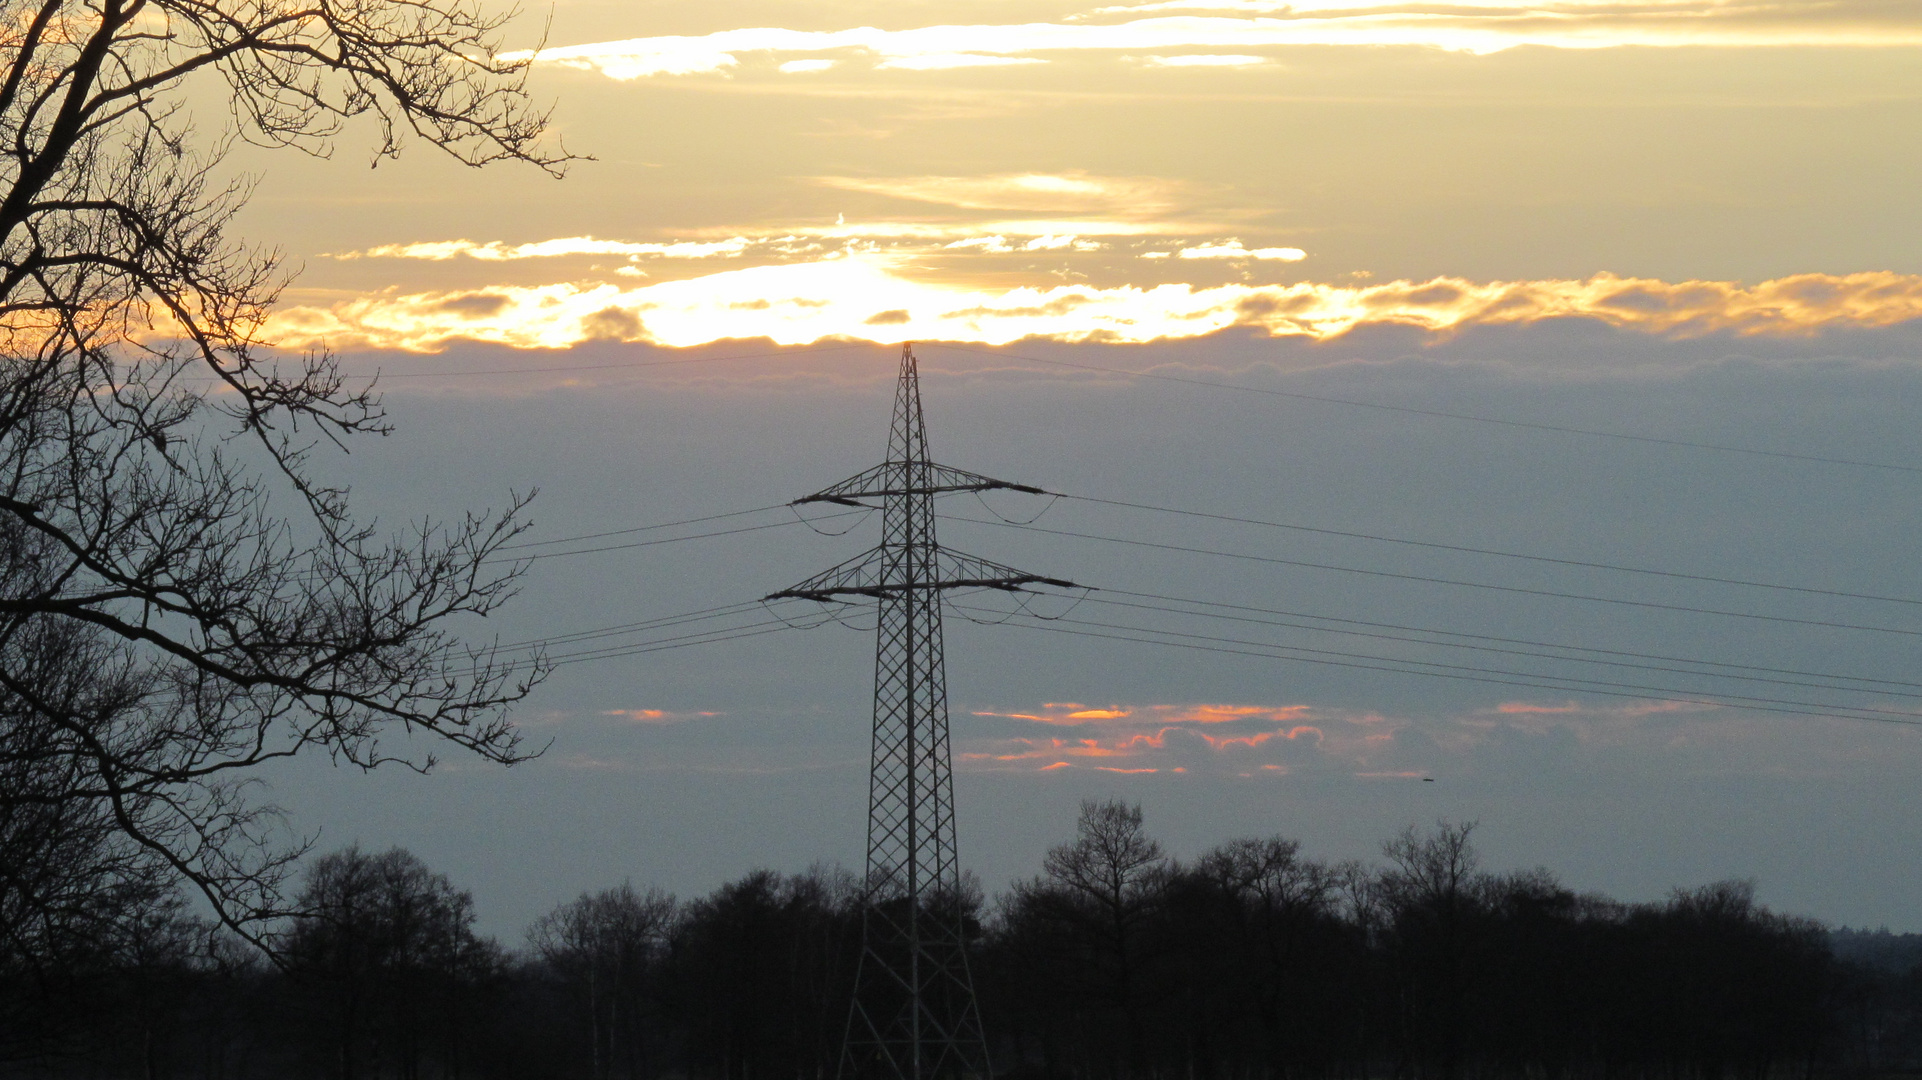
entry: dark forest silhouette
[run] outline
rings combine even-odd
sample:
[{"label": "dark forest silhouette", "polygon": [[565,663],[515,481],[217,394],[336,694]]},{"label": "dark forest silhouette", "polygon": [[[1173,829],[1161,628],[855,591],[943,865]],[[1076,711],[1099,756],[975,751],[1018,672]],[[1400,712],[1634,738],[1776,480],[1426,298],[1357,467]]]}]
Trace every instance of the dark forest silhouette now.
[{"label": "dark forest silhouette", "polygon": [[[1046,1080],[1288,1080],[1313,1077],[1729,1080],[1913,1071],[1922,1068],[1922,936],[1830,930],[1759,906],[1749,883],[1720,882],[1640,905],[1570,892],[1545,869],[1498,875],[1479,868],[1468,824],[1407,830],[1384,845],[1381,866],[1317,862],[1285,838],[1235,840],[1179,863],[1147,836],[1138,806],[1087,803],[1074,839],[1049,851],[1041,873],[990,900],[973,890],[974,964],[999,1074]],[[310,914],[280,927],[277,966],[161,889],[98,897],[68,926],[35,915],[7,926],[0,1008],[0,1071],[25,1076],[188,1078],[576,1077],[595,1080],[828,1078],[834,1075],[859,932],[857,880],[844,869],[820,867],[791,876],[761,869],[689,903],[626,883],[558,906],[513,949],[477,934],[471,896],[407,852],[350,848],[309,861],[299,906]]]}]

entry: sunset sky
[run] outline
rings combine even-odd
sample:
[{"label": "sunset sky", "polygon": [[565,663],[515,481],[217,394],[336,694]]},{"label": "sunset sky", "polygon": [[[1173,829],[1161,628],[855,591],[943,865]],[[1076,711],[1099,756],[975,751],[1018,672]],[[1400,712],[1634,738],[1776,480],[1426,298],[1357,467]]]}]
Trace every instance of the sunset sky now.
[{"label": "sunset sky", "polygon": [[[959,597],[948,634],[963,859],[994,892],[1069,833],[1082,797],[1134,799],[1177,856],[1238,835],[1286,833],[1323,858],[1367,858],[1402,825],[1474,818],[1491,867],[1549,866],[1573,887],[1642,900],[1721,877],[1755,877],[1766,903],[1841,923],[1922,930],[1922,596],[1915,525],[1922,498],[1922,7],[1905,0],[1394,3],[1178,0],[1116,5],[1026,2],[686,3],[564,0],[514,23],[506,47],[534,49],[533,83],[576,161],[561,181],[527,168],[467,169],[422,147],[369,171],[363,131],[326,160],[238,149],[231,162],[262,177],[241,229],[302,269],[269,326],[281,346],[336,349],[350,373],[381,373],[398,434],[339,461],[366,509],[392,520],[453,513],[537,486],[535,542],[743,512],[736,518],[538,546],[521,602],[496,631],[506,643],[607,630],[550,646],[565,655],[770,620],[758,606],[700,624],[638,624],[759,598],[871,545],[875,523],[833,518],[815,535],[778,506],[879,461],[899,341],[918,341],[936,458],[1070,496],[948,500],[942,538],[962,550],[1101,589],[1049,625]],[[520,717],[544,758],[506,772],[453,759],[430,778],[305,767],[273,776],[274,794],[322,845],[402,843],[474,890],[487,928],[508,936],[554,902],[628,878],[694,894],[751,869],[861,860],[872,636],[831,626],[563,665]]]}]

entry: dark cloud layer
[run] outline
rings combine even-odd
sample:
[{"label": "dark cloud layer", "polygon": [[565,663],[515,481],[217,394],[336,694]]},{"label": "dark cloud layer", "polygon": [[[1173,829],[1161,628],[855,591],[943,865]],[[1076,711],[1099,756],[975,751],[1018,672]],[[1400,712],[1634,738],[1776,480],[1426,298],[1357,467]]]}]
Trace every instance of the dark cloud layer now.
[{"label": "dark cloud layer", "polygon": [[[1441,341],[1403,328],[1374,328],[1316,344],[1230,333],[1177,346],[1024,346],[1022,355],[1374,404],[1898,466],[1884,469],[1603,438],[995,359],[931,345],[921,348],[937,459],[1052,490],[1383,537],[1918,600],[1916,520],[1922,505],[1922,368],[1914,324],[1788,340],[1718,334],[1676,342],[1568,320],[1466,331]],[[1140,799],[1156,832],[1185,854],[1232,835],[1285,831],[1324,856],[1369,857],[1380,837],[1440,815],[1481,820],[1493,863],[1551,866],[1575,885],[1639,897],[1723,876],[1756,876],[1769,903],[1841,922],[1922,927],[1922,857],[1905,807],[1922,751],[1914,726],[1656,701],[1690,694],[1519,686],[1168,648],[953,619],[948,638],[956,739],[964,758],[958,782],[964,858],[993,886],[1031,871],[1086,795]],[[432,778],[314,770],[277,776],[277,794],[324,842],[405,843],[476,890],[490,928],[508,934],[549,904],[626,876],[695,892],[755,866],[859,859],[871,637],[831,626],[564,668],[525,710],[531,735],[554,740],[544,759],[506,773],[457,763]],[[1067,536],[1009,527],[971,500],[944,506],[943,540],[965,551],[1102,587],[1101,600],[1146,593],[1395,626],[1747,665],[1759,676],[1804,671],[1888,680],[1847,692],[1697,679],[1646,668],[1605,668],[1461,649],[1084,604],[1071,618],[1378,657],[1904,710],[1917,636],[1808,625],[1811,621],[1922,630],[1917,605],[1666,578],[1128,510],[1068,499],[1034,523]],[[870,465],[883,447],[894,354],[882,348],[646,368],[677,353],[601,342],[539,359],[572,372],[389,381],[399,434],[343,463],[369,507],[399,518],[501,501],[506,488],[538,486],[542,537],[584,534],[780,503]],[[575,631],[752,599],[851,555],[873,536],[820,537],[798,526],[537,562],[503,640]],[[465,346],[436,358],[349,356],[349,366],[479,371],[531,366],[527,355]],[[1125,545],[1089,536],[1236,553],[1345,571]],[[1054,739],[1121,752],[1010,757]],[[1017,521],[1040,507],[1014,500],[992,508]],[[1804,622],[1692,614],[1687,606]],[[1549,591],[1632,602],[1562,600]]]}]

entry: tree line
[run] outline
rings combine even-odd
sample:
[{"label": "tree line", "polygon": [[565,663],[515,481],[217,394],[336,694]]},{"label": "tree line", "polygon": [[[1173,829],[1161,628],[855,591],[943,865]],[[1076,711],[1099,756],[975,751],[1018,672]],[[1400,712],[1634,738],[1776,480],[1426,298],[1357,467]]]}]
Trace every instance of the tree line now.
[{"label": "tree line", "polygon": [[[1085,803],[1074,837],[1048,851],[1041,872],[990,899],[975,887],[966,895],[972,959],[997,1075],[1044,1080],[1292,1080],[1296,1078],[1642,1078],[1720,1080],[1916,1070],[1922,1059],[1922,938],[1840,932],[1760,906],[1749,883],[1723,881],[1638,905],[1570,891],[1545,870],[1500,874],[1481,869],[1466,823],[1402,832],[1374,865],[1317,861],[1284,837],[1232,840],[1191,860],[1171,859],[1149,835],[1136,805]],[[560,904],[509,946],[477,933],[473,897],[406,851],[347,848],[306,862],[296,907],[266,938],[274,959],[162,888],[95,896],[87,918],[61,930],[34,912],[9,912],[0,964],[0,1075],[184,1078],[581,1078],[585,1080],[822,1080],[835,1074],[860,934],[860,883],[838,866],[789,875],[761,869],[690,902],[625,883]]]}]

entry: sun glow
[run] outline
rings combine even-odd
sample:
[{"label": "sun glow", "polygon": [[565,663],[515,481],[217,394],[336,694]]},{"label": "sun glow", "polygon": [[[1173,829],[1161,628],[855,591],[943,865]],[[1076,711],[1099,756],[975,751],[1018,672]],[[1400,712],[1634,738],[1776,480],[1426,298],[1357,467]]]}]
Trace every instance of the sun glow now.
[{"label": "sun glow", "polygon": [[1080,342],[1134,343],[1198,337],[1239,326],[1277,335],[1325,339],[1371,324],[1407,325],[1438,334],[1474,325],[1513,325],[1554,318],[1587,318],[1628,330],[1682,337],[1714,333],[1804,335],[1832,326],[1878,327],[1922,317],[1922,277],[1881,272],[1846,275],[1800,275],[1749,285],[1727,282],[1668,282],[1601,275],[1581,280],[1474,282],[1452,278],[1359,285],[1313,283],[1094,287],[1078,284],[990,289],[924,279],[895,257],[856,254],[781,265],[759,266],[658,283],[576,282],[399,295],[376,294],[328,306],[285,307],[272,317],[264,335],[282,346],[364,347],[434,351],[459,338],[523,348],[559,349],[592,340],[622,340],[683,348],[726,339],[764,338],[785,346],[838,338],[884,342],[919,340],[1003,344],[1030,338]]},{"label": "sun glow", "polygon": [[[784,55],[834,53],[868,58],[875,69],[917,71],[1047,63],[1047,54],[1111,53],[1126,61],[1149,53],[1148,65],[1194,71],[1268,67],[1252,50],[1310,46],[1414,46],[1485,55],[1523,46],[1580,49],[1620,47],[1881,47],[1922,45],[1922,20],[1911,11],[1807,0],[1682,0],[1653,4],[1637,0],[1567,0],[1545,3],[1505,0],[1476,3],[1381,3],[1370,0],[1171,0],[1142,6],[1105,8],[1061,21],[994,25],[938,25],[887,31],[871,26],[829,31],[807,31],[770,27],[731,29],[698,36],[663,36],[599,42],[502,55],[506,61],[528,60],[600,73],[621,82],[660,76],[729,75],[771,56],[784,74],[819,70],[779,61]],[[1237,51],[1190,57],[1164,55],[1178,49]]]}]

